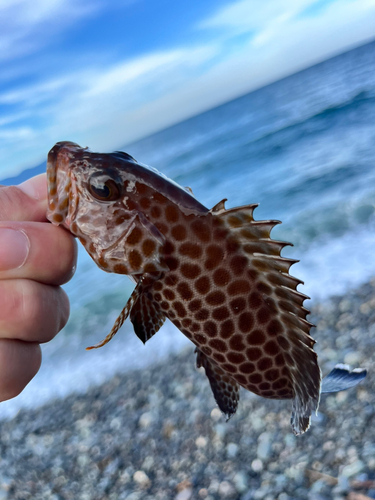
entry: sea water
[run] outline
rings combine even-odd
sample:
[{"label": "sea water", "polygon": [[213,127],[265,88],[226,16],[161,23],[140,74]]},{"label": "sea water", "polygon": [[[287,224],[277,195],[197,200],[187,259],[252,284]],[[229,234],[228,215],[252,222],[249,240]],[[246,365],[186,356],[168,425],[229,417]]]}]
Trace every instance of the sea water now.
[{"label": "sea water", "polygon": [[[375,41],[324,62],[183,122],[121,149],[125,150],[143,163],[153,166],[183,186],[190,186],[198,200],[210,208],[224,198],[228,199],[227,208],[252,203],[260,203],[254,214],[256,219],[278,219],[284,222],[272,231],[273,238],[294,243],[283,250],[282,255],[300,259],[291,269],[291,273],[304,281],[299,290],[318,301],[358,285],[375,275]],[[73,391],[85,391],[90,385],[103,382],[117,372],[138,368],[146,369],[149,364],[183,348],[189,341],[169,322],[144,346],[135,335],[129,320],[109,344],[99,350],[85,351],[85,346],[95,344],[107,334],[134,287],[127,277],[107,274],[99,270],[84,251],[80,251],[77,274],[65,287],[71,301],[71,319],[63,331],[43,349],[43,363],[40,372],[18,398],[0,405],[0,418],[13,416],[20,407],[39,405],[54,397],[61,397]]]}]

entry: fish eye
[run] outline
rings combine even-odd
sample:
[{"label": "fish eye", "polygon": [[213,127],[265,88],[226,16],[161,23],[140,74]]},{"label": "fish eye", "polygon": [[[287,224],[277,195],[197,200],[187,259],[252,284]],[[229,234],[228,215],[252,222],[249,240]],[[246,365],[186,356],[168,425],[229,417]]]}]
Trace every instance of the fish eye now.
[{"label": "fish eye", "polygon": [[113,201],[118,200],[121,196],[121,184],[120,180],[112,177],[107,173],[97,172],[91,176],[88,182],[89,191],[94,198],[101,201]]}]

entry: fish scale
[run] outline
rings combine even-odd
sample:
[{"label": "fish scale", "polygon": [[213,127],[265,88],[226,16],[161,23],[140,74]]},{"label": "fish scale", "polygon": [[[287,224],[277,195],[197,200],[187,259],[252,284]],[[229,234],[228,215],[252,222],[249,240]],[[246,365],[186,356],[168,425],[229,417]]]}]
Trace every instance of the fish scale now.
[{"label": "fish scale", "polygon": [[48,219],[55,224],[61,224],[77,236],[97,265],[106,271],[129,275],[136,283],[136,287],[108,336],[93,348],[104,346],[116,333],[129,316],[135,332],[144,343],[159,330],[167,318],[196,345],[197,366],[205,368],[216,402],[228,418],[237,410],[240,386],[268,399],[293,399],[292,427],[295,434],[304,433],[309,428],[311,412],[317,410],[320,395],[321,375],[313,347],[314,341],[309,333],[312,326],[305,318],[309,312],[303,305],[306,296],[295,289],[302,282],[289,274],[290,266],[297,261],[279,256],[281,249],[289,244],[270,239],[270,232],[279,221],[255,221],[253,217],[254,204],[225,210],[225,199],[209,210],[195,199],[189,188],[184,189],[157,172],[141,164],[125,153],[99,154],[69,142],[56,143],[49,154],[47,168],[49,200]]}]

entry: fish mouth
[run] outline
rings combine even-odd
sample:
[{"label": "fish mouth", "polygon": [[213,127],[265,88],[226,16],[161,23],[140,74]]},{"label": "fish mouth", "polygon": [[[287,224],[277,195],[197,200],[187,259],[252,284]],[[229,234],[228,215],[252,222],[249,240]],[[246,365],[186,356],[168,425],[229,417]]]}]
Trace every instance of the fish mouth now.
[{"label": "fish mouth", "polygon": [[71,165],[74,154],[78,151],[83,149],[77,144],[69,141],[57,142],[54,147],[49,151],[47,161],[48,206],[47,213],[47,219],[55,225],[62,225],[69,229],[72,210],[72,202],[73,198],[71,176]]}]

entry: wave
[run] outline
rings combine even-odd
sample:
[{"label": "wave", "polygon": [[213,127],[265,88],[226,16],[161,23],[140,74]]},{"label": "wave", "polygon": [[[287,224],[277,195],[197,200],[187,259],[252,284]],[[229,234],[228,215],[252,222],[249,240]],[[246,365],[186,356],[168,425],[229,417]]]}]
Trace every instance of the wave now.
[{"label": "wave", "polygon": [[375,261],[373,257],[375,250],[375,241],[373,227],[369,226],[360,227],[338,238],[327,238],[322,237],[302,252],[289,247],[288,256],[301,259],[291,270],[291,274],[303,280],[305,284],[299,289],[315,301],[323,302],[332,295],[344,295],[348,290],[353,289],[367,282],[375,277]]},{"label": "wave", "polygon": [[[375,105],[375,90],[362,90],[351,97],[336,104],[304,112],[302,117],[283,116],[270,122],[256,112],[251,113],[249,104],[244,105],[242,113],[233,114],[233,107],[238,101],[233,101],[184,122],[133,144],[131,148],[136,156],[142,154],[146,163],[155,164],[169,176],[179,182],[189,182],[186,177],[194,178],[204,176],[211,169],[223,171],[228,168],[227,162],[222,162],[221,158],[226,158],[235,164],[242,160],[259,160],[279,155],[289,147],[304,138],[329,131],[337,122],[342,126],[341,118],[346,115],[345,125],[361,120],[364,113],[358,113],[357,109]],[[212,122],[219,110],[221,115],[216,117],[219,125],[211,127],[201,123],[202,117],[208,122]],[[254,92],[241,98],[254,100]],[[292,103],[294,108],[298,107],[298,102],[288,103],[288,108]]]},{"label": "wave", "polygon": [[[306,136],[315,133],[320,133],[328,129],[332,126],[332,121],[344,114],[348,114],[352,111],[356,111],[360,107],[364,105],[375,105],[375,91],[370,90],[366,91],[361,91],[349,99],[340,103],[327,107],[305,118],[287,124],[258,136],[248,142],[248,146],[254,145],[258,146],[262,142],[274,142],[273,147],[275,153],[279,153],[281,147],[286,148],[286,139],[289,142],[294,142]],[[272,154],[272,149],[268,149],[264,148],[264,152],[268,155]],[[277,144],[277,138],[279,135],[282,140],[282,146]],[[314,123],[320,126],[312,126]]]}]

